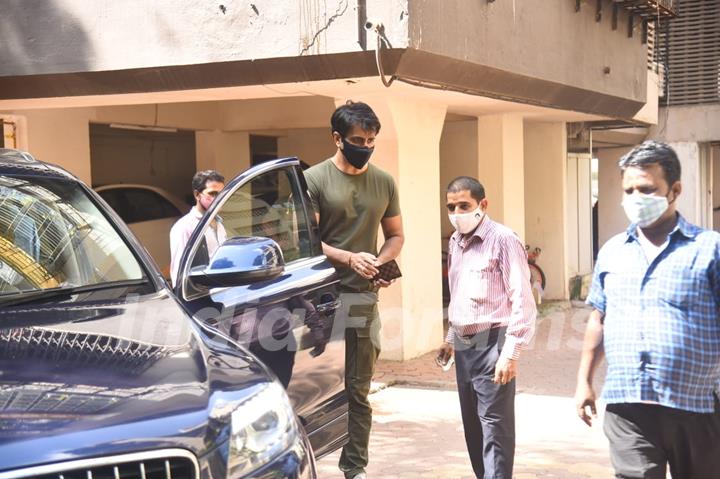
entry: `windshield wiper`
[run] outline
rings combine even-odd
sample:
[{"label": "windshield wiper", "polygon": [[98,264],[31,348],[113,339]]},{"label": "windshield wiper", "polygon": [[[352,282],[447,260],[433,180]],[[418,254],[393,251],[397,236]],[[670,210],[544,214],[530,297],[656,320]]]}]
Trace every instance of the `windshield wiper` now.
[{"label": "windshield wiper", "polygon": [[55,298],[71,297],[78,294],[103,290],[124,287],[140,286],[149,283],[149,279],[139,279],[135,280],[117,281],[108,283],[80,286],[68,288],[57,288],[29,291],[0,296],[0,308],[10,306],[48,299]]}]

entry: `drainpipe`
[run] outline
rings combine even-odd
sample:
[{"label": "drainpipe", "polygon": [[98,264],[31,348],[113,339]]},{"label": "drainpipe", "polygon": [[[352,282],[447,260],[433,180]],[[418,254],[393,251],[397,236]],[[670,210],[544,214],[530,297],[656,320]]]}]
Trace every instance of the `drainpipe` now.
[{"label": "drainpipe", "polygon": [[367,17],[367,0],[358,0],[357,3],[358,34],[358,43],[363,51],[367,51],[367,31],[366,27]]}]

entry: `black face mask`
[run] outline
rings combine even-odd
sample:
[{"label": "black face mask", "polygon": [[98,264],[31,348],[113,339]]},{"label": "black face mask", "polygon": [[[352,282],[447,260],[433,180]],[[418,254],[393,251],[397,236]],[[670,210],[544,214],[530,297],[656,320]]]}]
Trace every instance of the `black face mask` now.
[{"label": "black face mask", "polygon": [[342,152],[345,158],[351,165],[357,169],[362,169],[368,162],[375,148],[358,147],[348,142],[344,138],[342,139],[343,147]]}]

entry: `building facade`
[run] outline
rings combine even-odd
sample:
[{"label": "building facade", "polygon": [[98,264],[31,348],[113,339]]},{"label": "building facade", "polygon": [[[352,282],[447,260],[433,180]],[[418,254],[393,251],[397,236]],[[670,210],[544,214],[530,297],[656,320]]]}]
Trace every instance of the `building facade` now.
[{"label": "building facade", "polygon": [[451,230],[444,209],[444,186],[460,173],[478,177],[487,188],[490,216],[510,226],[526,243],[544,250],[539,260],[547,276],[545,299],[568,299],[570,277],[588,272],[589,207],[590,174],[585,161],[568,160],[574,125],[594,125],[618,121],[652,126],[658,122],[658,74],[648,67],[648,30],[661,19],[674,15],[670,1],[555,0],[541,1],[490,0],[311,0],[307,1],[103,0],[27,0],[4,2],[0,33],[0,116],[4,120],[5,145],[28,150],[42,160],[58,163],[95,186],[111,183],[144,183],[159,186],[181,195],[189,186],[188,171],[214,167],[230,178],[258,161],[276,156],[297,156],[310,166],[332,155],[329,118],[335,107],[349,99],[369,102],[383,122],[373,161],[393,175],[398,183],[407,240],[400,261],[405,276],[382,297],[384,357],[409,359],[435,348],[442,339],[442,254]]}]

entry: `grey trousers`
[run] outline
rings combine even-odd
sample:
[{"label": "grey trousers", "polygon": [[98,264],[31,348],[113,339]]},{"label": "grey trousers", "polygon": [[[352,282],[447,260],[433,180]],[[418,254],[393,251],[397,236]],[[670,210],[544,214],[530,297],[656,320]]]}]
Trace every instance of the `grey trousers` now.
[{"label": "grey trousers", "polygon": [[679,410],[656,405],[635,403],[623,404],[609,404],[606,409],[603,427],[610,444],[611,460],[616,473],[616,478],[629,479],[665,479],[668,464],[673,479],[710,479],[720,477],[720,408],[716,399],[714,413],[703,414]]},{"label": "grey trousers", "polygon": [[457,383],[466,443],[473,470],[478,479],[511,479],[513,470],[515,443],[515,418],[514,414],[515,380],[503,386],[493,383],[495,367],[505,336],[506,328],[494,328],[488,331],[480,333],[469,339],[457,336],[454,340]]}]

